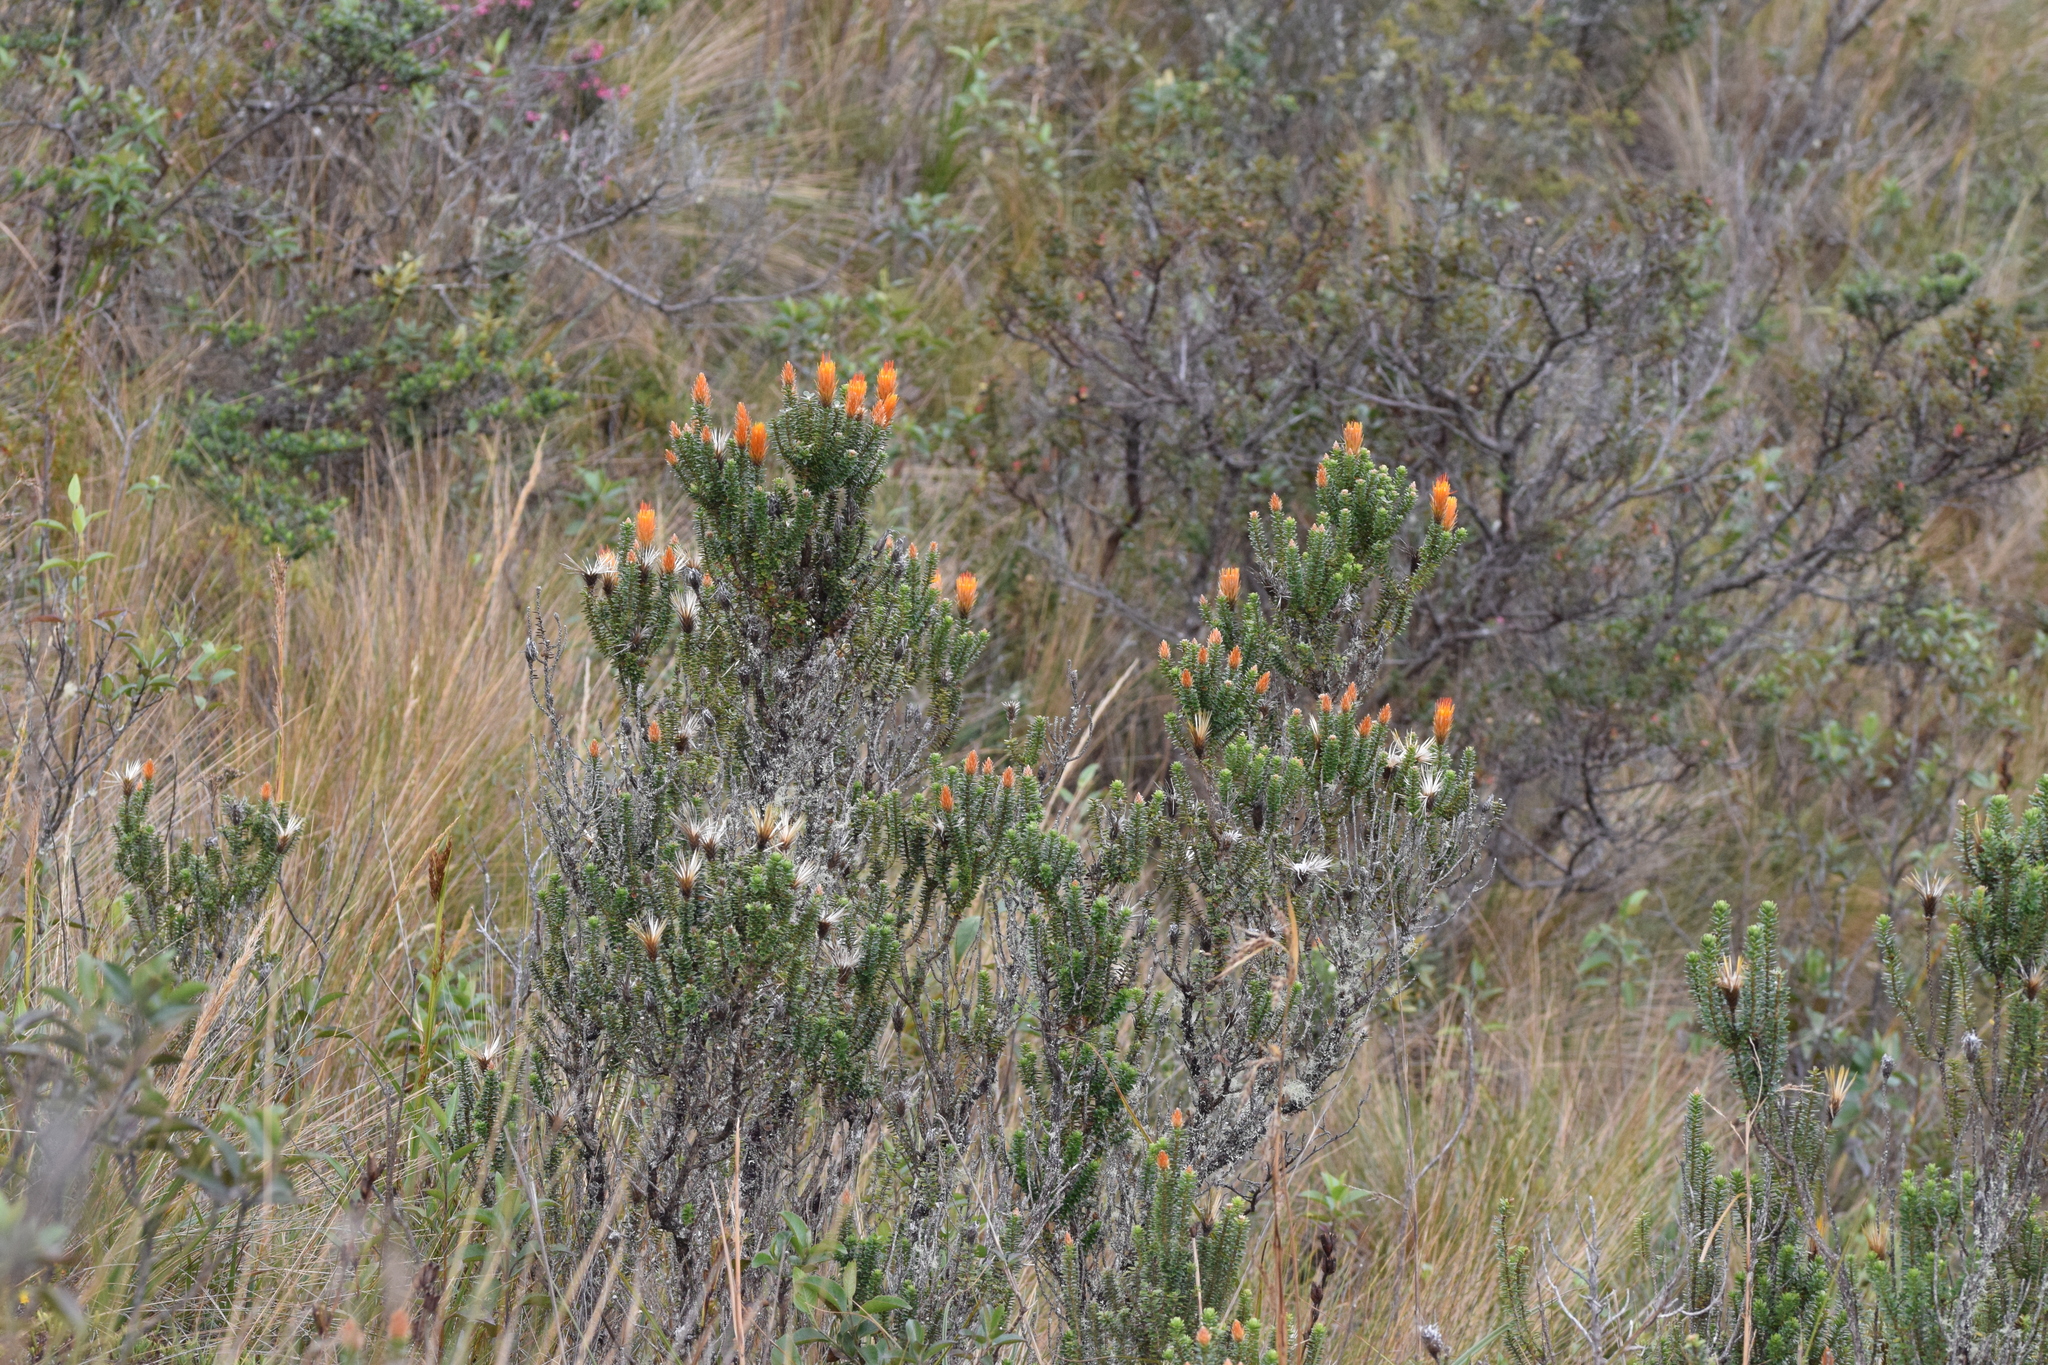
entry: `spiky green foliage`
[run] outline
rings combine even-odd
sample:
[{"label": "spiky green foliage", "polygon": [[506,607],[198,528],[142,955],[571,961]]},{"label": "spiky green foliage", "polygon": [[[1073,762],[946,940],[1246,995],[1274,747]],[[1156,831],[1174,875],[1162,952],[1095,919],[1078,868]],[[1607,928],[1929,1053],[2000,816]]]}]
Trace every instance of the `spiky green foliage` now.
[{"label": "spiky green foliage", "polygon": [[[672,1297],[662,1316],[679,1341],[725,1331],[702,1307],[736,1223],[761,1251],[751,1269],[805,1287],[781,1320],[778,1352],[814,1345],[902,1360],[1008,1333],[1026,1272],[1055,1287],[1068,1351],[1095,1360],[1210,1359],[1201,1318],[1237,1296],[1249,1227],[1243,1204],[1217,1204],[1223,1182],[1266,1184],[1302,1154],[1269,1134],[1312,1101],[1352,1053],[1373,1002],[1404,968],[1415,940],[1463,896],[1491,805],[1473,797],[1473,756],[1448,754],[1449,709],[1429,738],[1366,722],[1356,705],[1421,586],[1460,542],[1448,513],[1417,519],[1408,475],[1333,446],[1314,528],[1284,523],[1207,607],[1211,633],[1161,666],[1179,690],[1168,724],[1182,751],[1165,789],[1146,795],[1112,783],[1077,831],[1047,817],[1085,739],[1086,717],[1019,719],[990,751],[943,757],[984,633],[973,627],[974,579],[869,528],[865,508],[885,467],[888,377],[871,409],[858,376],[839,395],[821,367],[819,392],[786,391],[774,419],[713,432],[705,398],[672,431],[668,459],[694,509],[696,557],[659,537],[648,505],[579,569],[590,639],[616,679],[617,708],[604,736],[570,735],[552,693],[562,646],[535,628],[533,680],[544,710],[542,813],[555,866],[542,887],[540,1099],[578,1176],[574,1218],[662,1242]],[[1287,1324],[1290,1360],[1313,1361],[1322,1327]]]},{"label": "spiky green foliage", "polygon": [[172,842],[150,821],[149,804],[158,789],[154,778],[137,765],[122,777],[124,791],[114,825],[116,870],[129,886],[123,902],[144,952],[169,951],[180,970],[205,972],[224,965],[239,949],[256,910],[277,881],[281,865],[294,846],[304,822],[285,802],[271,799],[268,786],[256,800],[223,796],[214,832],[197,842],[187,835]]}]

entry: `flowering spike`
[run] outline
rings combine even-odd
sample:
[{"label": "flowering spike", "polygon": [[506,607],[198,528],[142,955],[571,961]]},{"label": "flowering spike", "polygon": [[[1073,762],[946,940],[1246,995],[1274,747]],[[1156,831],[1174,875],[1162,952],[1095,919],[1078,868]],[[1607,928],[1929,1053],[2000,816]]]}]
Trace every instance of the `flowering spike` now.
[{"label": "flowering spike", "polygon": [[1441,523],[1451,494],[1450,483],[1446,475],[1439,474],[1433,482],[1431,496],[1432,518]]},{"label": "flowering spike", "polygon": [[978,580],[973,572],[962,572],[956,577],[955,588],[955,598],[960,615],[964,618],[970,615],[976,600],[978,589]]},{"label": "flowering spike", "polygon": [[1164,1171],[1168,1169],[1170,1165],[1171,1159],[1167,1151],[1161,1149],[1156,1154],[1156,1163],[1159,1170]]},{"label": "flowering spike", "polygon": [[1282,502],[1276,491],[1269,497],[1269,506],[1272,511],[1276,513],[1280,512],[1282,508]]},{"label": "flowering spike", "polygon": [[1455,527],[1457,515],[1458,499],[1454,496],[1449,496],[1445,499],[1444,506],[1436,518],[1439,525],[1447,531]]},{"label": "flowering spike", "polygon": [[984,757],[981,764],[981,775],[985,777],[993,775],[994,767],[992,758]]},{"label": "flowering spike", "polygon": [[1339,710],[1348,713],[1356,704],[1358,695],[1357,686],[1355,681],[1349,684],[1339,703]]},{"label": "flowering spike", "polygon": [[259,791],[259,799],[264,802],[270,802],[273,797],[273,789],[271,784],[267,781],[261,784]]},{"label": "flowering spike", "polygon": [[1255,693],[1263,695],[1268,691],[1271,681],[1271,672],[1269,670],[1262,673],[1255,686]]},{"label": "flowering spike", "polygon": [[142,780],[145,784],[153,781],[155,773],[153,760],[143,760],[141,775]]},{"label": "flowering spike", "polygon": [[744,440],[751,429],[751,419],[745,403],[741,401],[736,404],[733,431],[736,439]]},{"label": "flowering spike", "polygon": [[1454,700],[1448,696],[1439,699],[1435,706],[1433,720],[1433,731],[1435,739],[1440,746],[1447,740],[1452,726],[1455,709]]},{"label": "flowering spike", "polygon": [[939,802],[942,813],[951,814],[955,808],[955,800],[950,785],[942,785],[939,794]]},{"label": "flowering spike", "polygon": [[1197,651],[1197,665],[1204,666],[1208,665],[1210,650],[1206,644],[1199,647]]},{"label": "flowering spike", "polygon": [[877,376],[876,389],[878,401],[886,401],[896,394],[897,370],[895,362],[891,360],[884,362]]},{"label": "flowering spike", "polygon": [[1015,781],[1014,768],[1005,766],[1001,778],[1001,784],[1005,790],[1014,789]]},{"label": "flowering spike", "polygon": [[706,376],[701,372],[696,376],[692,389],[692,397],[695,403],[708,405],[710,393]]},{"label": "flowering spike", "polygon": [[752,462],[758,466],[765,461],[767,450],[767,428],[765,423],[757,421],[752,424],[749,434],[748,441],[749,456]]},{"label": "flowering spike", "polygon": [[1241,648],[1233,646],[1227,658],[1227,665],[1234,670],[1242,666],[1243,657]]},{"label": "flowering spike", "polygon": [[793,364],[786,360],[781,373],[781,380],[784,390],[793,390],[795,385],[795,375]]},{"label": "flowering spike", "polygon": [[1193,680],[1190,671],[1184,668],[1180,673],[1180,684],[1183,689],[1192,689],[1193,685]]},{"label": "flowering spike", "polygon": [[1223,568],[1219,573],[1217,594],[1220,599],[1235,606],[1241,598],[1241,573],[1238,567],[1232,566]]},{"label": "flowering spike", "polygon": [[855,417],[860,414],[867,392],[868,382],[864,373],[858,373],[847,383],[845,409],[847,417]]},{"label": "flowering spike", "polygon": [[678,423],[672,420],[669,424],[669,433],[671,440],[678,441],[682,439],[683,433],[682,429]]},{"label": "flowering spike", "polygon": [[1391,703],[1383,705],[1378,714],[1378,723],[1385,725],[1391,724],[1392,714]]},{"label": "flowering spike", "polygon": [[635,523],[636,546],[645,548],[653,545],[656,534],[656,515],[651,505],[643,501],[639,505]]},{"label": "flowering spike", "polygon": [[878,401],[873,412],[873,420],[877,425],[885,427],[889,425],[897,408],[900,395],[891,393]]},{"label": "flowering spike", "polygon": [[1184,1126],[1185,1118],[1181,1109],[1177,1108],[1172,1112],[1171,1119],[1171,1124],[1173,1128],[1180,1129]]},{"label": "flowering spike", "polygon": [[1172,651],[1167,641],[1161,639],[1158,650],[1158,657],[1163,661],[1170,659]]},{"label": "flowering spike", "polygon": [[1315,481],[1317,488],[1327,488],[1329,480],[1328,472],[1326,463],[1319,463],[1317,467]]},{"label": "flowering spike", "polygon": [[836,365],[828,353],[820,359],[816,373],[818,394],[821,401],[827,403],[831,402],[837,386]]},{"label": "flowering spike", "polygon": [[1362,423],[1355,421],[1347,422],[1343,430],[1343,443],[1346,454],[1355,457],[1361,451],[1363,438]]},{"label": "flowering spike", "polygon": [[646,733],[648,741],[652,744],[660,744],[662,736],[662,731],[658,720],[650,720]]}]

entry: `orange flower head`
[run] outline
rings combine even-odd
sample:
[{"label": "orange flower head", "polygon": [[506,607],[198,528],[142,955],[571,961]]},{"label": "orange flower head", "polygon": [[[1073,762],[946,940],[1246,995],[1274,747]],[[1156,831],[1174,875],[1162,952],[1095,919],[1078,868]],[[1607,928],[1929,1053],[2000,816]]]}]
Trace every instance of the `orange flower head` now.
[{"label": "orange flower head", "polygon": [[1282,508],[1282,502],[1276,491],[1269,497],[1269,506],[1272,511],[1276,513],[1280,512]]},{"label": "orange flower head", "polygon": [[599,757],[600,749],[600,745],[599,741],[594,740],[590,743],[588,752],[591,759],[595,760]]},{"label": "orange flower head", "polygon": [[710,394],[706,376],[701,372],[696,376],[692,389],[692,395],[693,401],[699,404],[708,404]]},{"label": "orange flower head", "polygon": [[1271,672],[1267,671],[1262,673],[1255,686],[1255,693],[1263,695],[1268,691],[1271,681]]},{"label": "orange flower head", "polygon": [[956,577],[955,588],[955,599],[960,615],[964,618],[971,614],[978,592],[978,580],[973,572],[962,572]]},{"label": "orange flower head", "polygon": [[1192,689],[1193,685],[1193,680],[1190,670],[1183,668],[1179,676],[1180,686],[1185,689]]},{"label": "orange flower head", "polygon": [[1218,587],[1218,598],[1233,605],[1237,604],[1241,596],[1241,573],[1238,567],[1233,566],[1224,568],[1219,572]]},{"label": "orange flower head", "polygon": [[1329,478],[1326,463],[1319,463],[1317,467],[1315,482],[1319,489],[1328,487]]},{"label": "orange flower head", "polygon": [[1205,1346],[1209,1345],[1213,1339],[1213,1335],[1205,1325],[1197,1329],[1196,1338],[1197,1345]]},{"label": "orange flower head", "polygon": [[819,360],[816,373],[818,394],[821,401],[830,404],[837,387],[837,367],[828,353]]},{"label": "orange flower head", "polygon": [[955,800],[950,785],[942,785],[939,794],[939,802],[942,813],[951,814],[955,808]]},{"label": "orange flower head", "polygon": [[650,720],[647,729],[647,738],[650,743],[657,744],[661,743],[662,731],[658,720]]},{"label": "orange flower head", "polygon": [[1368,714],[1360,720],[1357,729],[1358,735],[1362,738],[1370,737],[1375,725],[1372,715]]},{"label": "orange flower head", "polygon": [[1441,745],[1446,741],[1452,727],[1455,709],[1454,699],[1444,696],[1436,702],[1433,718],[1433,731],[1436,741]]},{"label": "orange flower head", "polygon": [[1156,1163],[1159,1170],[1164,1171],[1169,1168],[1171,1159],[1168,1153],[1163,1149],[1156,1152]]},{"label": "orange flower head", "polygon": [[963,769],[970,777],[977,771],[979,758],[977,750],[971,749],[963,765]]},{"label": "orange flower head", "polygon": [[897,369],[894,360],[885,361],[877,375],[876,390],[878,401],[885,401],[895,395],[897,382]]},{"label": "orange flower head", "polygon": [[1356,456],[1362,448],[1363,432],[1361,423],[1357,421],[1347,422],[1343,430],[1344,449],[1347,455]]},{"label": "orange flower head", "polygon": [[795,374],[792,362],[785,361],[781,374],[782,387],[786,390],[792,390],[795,385]]},{"label": "orange flower head", "polygon": [[1357,687],[1355,682],[1349,684],[1339,703],[1339,709],[1347,713],[1355,706],[1357,699]]},{"label": "orange flower head", "polygon": [[259,800],[266,802],[271,802],[273,795],[273,789],[271,784],[267,781],[261,784],[259,791]]},{"label": "orange flower head", "polygon": [[1172,652],[1168,642],[1163,639],[1159,643],[1158,656],[1162,661],[1169,660]]},{"label": "orange flower head", "polygon": [[865,400],[868,384],[866,377],[863,373],[858,373],[847,383],[845,411],[847,416],[852,417],[859,415]]},{"label": "orange flower head", "polygon": [[1323,714],[1330,714],[1333,709],[1333,701],[1328,693],[1323,693],[1319,695],[1319,706]]},{"label": "orange flower head", "polygon": [[753,463],[757,465],[764,463],[767,452],[767,428],[765,423],[757,421],[752,424],[749,434],[749,455]]},{"label": "orange flower head", "polygon": [[1231,1334],[1233,1342],[1240,1343],[1245,1339],[1246,1330],[1242,1322],[1234,1319],[1231,1326]]},{"label": "orange flower head", "polygon": [[672,467],[676,466],[678,462],[678,456],[673,448],[665,448],[663,454],[666,463]]},{"label": "orange flower head", "polygon": [[1220,628],[1212,628],[1207,638],[1208,644],[1212,646],[1221,645],[1223,638]]},{"label": "orange flower head", "polygon": [[873,421],[879,426],[886,427],[891,423],[899,401],[899,394],[890,393],[878,401],[873,412]]},{"label": "orange flower head", "polygon": [[1197,664],[1200,666],[1205,666],[1209,663],[1210,649],[1206,644],[1199,647],[1197,651]]},{"label": "orange flower head", "polygon": [[1377,715],[1378,723],[1384,725],[1390,724],[1392,716],[1391,703],[1384,704]]},{"label": "orange flower head", "polygon": [[654,542],[656,533],[656,515],[651,505],[643,501],[639,506],[635,522],[636,547],[651,547]]},{"label": "orange flower head", "polygon": [[682,439],[683,433],[682,429],[678,423],[672,420],[669,424],[669,433],[671,440],[678,441]]},{"label": "orange flower head", "polygon": [[993,758],[983,758],[980,771],[982,776],[992,776],[994,771]]},{"label": "orange flower head", "polygon": [[744,440],[751,429],[751,418],[745,403],[741,401],[736,404],[733,431],[736,438]]},{"label": "orange flower head", "polygon": [[1234,646],[1227,657],[1228,666],[1234,670],[1241,667],[1243,658],[1241,648]]},{"label": "orange flower head", "polygon": [[1171,1119],[1172,1128],[1180,1129],[1184,1126],[1185,1120],[1182,1110],[1177,1108],[1172,1112]]},{"label": "orange flower head", "polygon": [[1002,773],[1001,782],[1004,789],[1013,789],[1015,782],[1014,768],[1006,766]]},{"label": "orange flower head", "polygon": [[661,569],[664,574],[673,574],[676,568],[678,557],[676,544],[672,541],[665,549],[661,561]]},{"label": "orange flower head", "polygon": [[1447,476],[1439,474],[1434,481],[1431,496],[1432,518],[1441,522],[1451,495],[1450,482]]},{"label": "orange flower head", "polygon": [[1454,496],[1448,496],[1445,501],[1443,508],[1437,517],[1438,524],[1447,531],[1453,529],[1456,523],[1458,504],[1458,499]]},{"label": "orange flower head", "polygon": [[392,1341],[401,1343],[408,1342],[412,1335],[412,1320],[408,1310],[402,1307],[391,1312],[388,1321],[388,1333]]},{"label": "orange flower head", "polygon": [[153,760],[144,760],[142,767],[142,782],[148,783],[153,781],[155,772]]}]

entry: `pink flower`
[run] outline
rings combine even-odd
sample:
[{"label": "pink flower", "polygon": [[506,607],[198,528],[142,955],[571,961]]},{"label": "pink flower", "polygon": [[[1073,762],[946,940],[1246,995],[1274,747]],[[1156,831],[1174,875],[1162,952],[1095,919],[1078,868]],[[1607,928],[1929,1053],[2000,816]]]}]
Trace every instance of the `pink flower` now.
[{"label": "pink flower", "polygon": [[542,115],[539,111],[529,110],[524,113],[525,120],[529,125],[537,123],[541,119]]}]

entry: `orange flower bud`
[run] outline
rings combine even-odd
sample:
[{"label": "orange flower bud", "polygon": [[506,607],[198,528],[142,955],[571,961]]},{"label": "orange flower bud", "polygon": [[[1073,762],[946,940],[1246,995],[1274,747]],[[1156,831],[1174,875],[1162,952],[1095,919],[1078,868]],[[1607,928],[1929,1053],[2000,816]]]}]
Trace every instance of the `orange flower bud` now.
[{"label": "orange flower bud", "polygon": [[818,394],[822,402],[830,403],[837,388],[836,366],[828,353],[819,362],[816,373]]},{"label": "orange flower bud", "polygon": [[1158,657],[1163,661],[1170,659],[1172,652],[1168,643],[1162,639],[1159,644]]},{"label": "orange flower bud", "polygon": [[1171,1119],[1172,1128],[1181,1129],[1184,1125],[1185,1121],[1183,1111],[1177,1108],[1172,1112]]},{"label": "orange flower bud", "polygon": [[782,387],[786,390],[793,390],[795,383],[795,375],[792,363],[786,360],[781,372]]},{"label": "orange flower bud", "polygon": [[669,424],[669,433],[671,440],[682,440],[683,432],[679,424],[672,420]]},{"label": "orange flower bud", "polygon": [[955,590],[956,603],[960,614],[963,618],[971,614],[978,593],[978,580],[972,572],[963,572],[956,577]]},{"label": "orange flower bud", "polygon": [[1003,788],[1007,790],[1014,788],[1015,780],[1014,768],[1006,766],[1002,774],[1001,781]]},{"label": "orange flower bud", "polygon": [[963,765],[964,770],[970,777],[976,772],[978,765],[978,750],[971,749]]},{"label": "orange flower bud", "polygon": [[1282,502],[1277,492],[1271,495],[1269,499],[1269,506],[1272,511],[1276,513],[1280,512],[1282,508]]},{"label": "orange flower bud", "polygon": [[1457,514],[1458,500],[1455,496],[1448,496],[1445,501],[1444,507],[1437,517],[1437,521],[1442,528],[1448,531],[1455,527]]},{"label": "orange flower bud", "polygon": [[1239,601],[1241,594],[1241,576],[1239,567],[1225,567],[1219,572],[1218,587],[1218,597],[1224,601],[1234,605]]},{"label": "orange flower bud", "polygon": [[1220,629],[1212,627],[1207,638],[1207,642],[1212,646],[1221,644],[1223,638]]},{"label": "orange flower bud", "polygon": [[656,518],[654,510],[651,505],[643,501],[639,506],[636,518],[636,547],[652,547],[656,534]]},{"label": "orange flower bud", "polygon": [[699,404],[708,404],[709,398],[709,391],[708,382],[705,375],[701,372],[696,376],[692,389],[692,399]]},{"label": "orange flower bud", "polygon": [[942,812],[949,814],[955,810],[955,800],[950,785],[942,785],[939,795],[939,802]]},{"label": "orange flower bud", "polygon": [[1346,423],[1343,432],[1343,442],[1346,453],[1355,457],[1362,447],[1363,432],[1361,423],[1356,420]]},{"label": "orange flower bud", "polygon": [[897,370],[895,361],[885,361],[878,373],[876,387],[878,401],[886,401],[896,394]]},{"label": "orange flower bud", "polygon": [[767,450],[767,429],[765,423],[756,421],[752,424],[749,434],[749,454],[753,464],[760,465],[765,461]]},{"label": "orange flower bud", "polygon": [[1179,678],[1181,687],[1185,689],[1192,689],[1193,685],[1193,680],[1190,671],[1184,668],[1180,673]]},{"label": "orange flower bud", "polygon": [[1331,713],[1333,709],[1333,703],[1332,699],[1328,693],[1323,693],[1319,695],[1319,705],[1322,713],[1327,714]]},{"label": "orange flower bud", "polygon": [[1319,489],[1327,487],[1329,479],[1326,464],[1320,462],[1317,467],[1315,482]]},{"label": "orange flower bud", "polygon": [[678,458],[676,452],[672,449],[665,449],[663,453],[666,463],[673,468],[678,462]]},{"label": "orange flower bud", "polygon": [[1446,741],[1452,726],[1455,709],[1454,700],[1448,696],[1438,700],[1435,706],[1433,721],[1433,730],[1436,741],[1440,744]]},{"label": "orange flower bud", "polygon": [[1213,1335],[1206,1326],[1199,1327],[1195,1338],[1198,1345],[1207,1346],[1213,1339]]},{"label": "orange flower bud", "polygon": [[1227,657],[1228,666],[1233,670],[1242,666],[1242,653],[1241,648],[1234,646]]},{"label": "orange flower bud", "polygon": [[1197,655],[1197,665],[1204,666],[1208,665],[1210,652],[1208,645],[1203,645],[1198,648]]},{"label": "orange flower bud", "polygon": [[1378,714],[1378,723],[1384,725],[1391,724],[1392,712],[1390,703],[1383,705]]},{"label": "orange flower bud", "polygon": [[272,785],[267,781],[261,784],[259,791],[259,800],[267,802],[272,801],[273,791]]},{"label": "orange flower bud", "polygon": [[878,426],[886,427],[891,423],[898,404],[900,394],[890,393],[876,404],[872,419]]},{"label": "orange flower bud", "polygon": [[592,760],[596,760],[599,756],[600,750],[600,745],[598,741],[592,740],[589,746],[589,756]]},{"label": "orange flower bud", "polygon": [[394,1342],[403,1343],[408,1342],[412,1335],[412,1320],[408,1310],[402,1307],[393,1311],[388,1317],[388,1334]]},{"label": "orange flower bud", "polygon": [[1339,703],[1339,709],[1348,713],[1357,702],[1357,686],[1354,682],[1349,684]]},{"label": "orange flower bud", "polygon": [[1233,1342],[1241,1343],[1245,1338],[1246,1330],[1242,1322],[1234,1319],[1231,1326],[1231,1334]]},{"label": "orange flower bud", "polygon": [[1271,681],[1271,675],[1270,671],[1263,672],[1255,685],[1255,693],[1263,695],[1268,691]]},{"label": "orange flower bud", "polygon": [[650,720],[646,732],[648,741],[653,744],[660,744],[662,733],[658,720]]},{"label": "orange flower bud", "polygon": [[661,569],[664,574],[674,574],[677,563],[677,548],[673,541],[664,550],[661,562]]},{"label": "orange flower bud", "polygon": [[852,417],[859,415],[864,402],[868,386],[866,376],[862,373],[857,373],[847,384],[845,409],[847,416]]},{"label": "orange flower bud", "polygon": [[981,776],[992,776],[994,770],[993,759],[985,757],[982,761],[981,768]]},{"label": "orange flower bud", "polygon": [[751,429],[751,418],[745,403],[741,401],[736,404],[733,431],[736,439],[745,440]]},{"label": "orange flower bud", "polygon": [[1439,474],[1433,482],[1431,496],[1432,518],[1440,522],[1443,517],[1447,503],[1451,495],[1450,482],[1446,475]]},{"label": "orange flower bud", "polygon": [[1167,1170],[1170,1164],[1170,1156],[1165,1150],[1161,1150],[1156,1153],[1156,1164],[1161,1171]]},{"label": "orange flower bud", "polygon": [[147,783],[152,782],[154,778],[154,765],[153,760],[144,760],[142,767],[142,782]]},{"label": "orange flower bud", "polygon": [[1357,733],[1362,738],[1368,737],[1374,728],[1375,722],[1369,714],[1362,718],[1357,727]]}]

